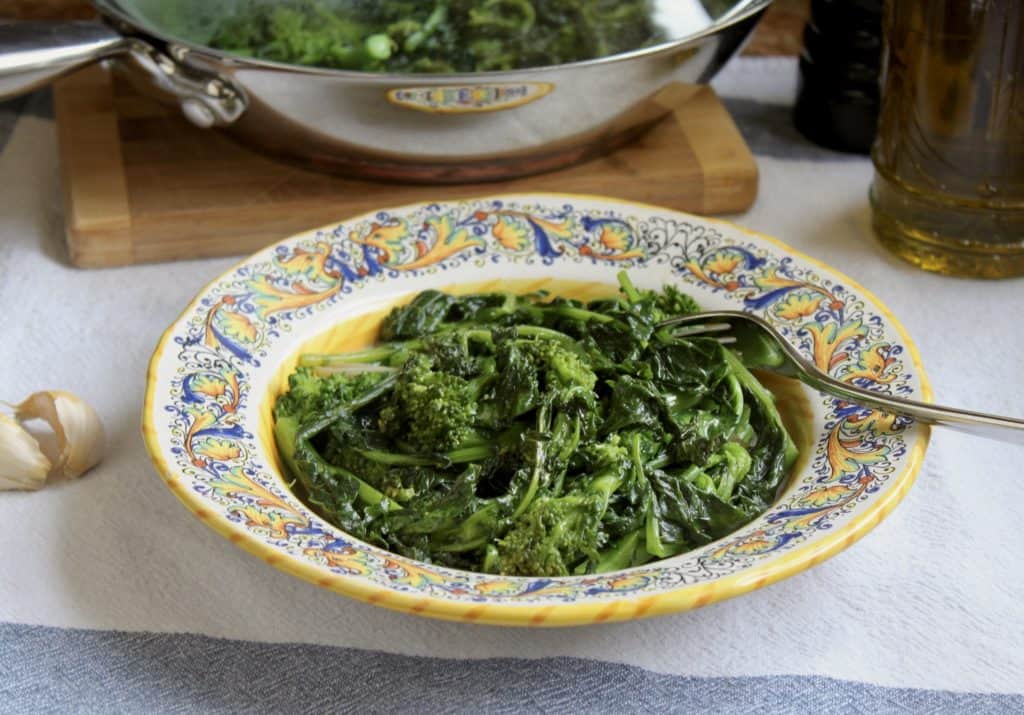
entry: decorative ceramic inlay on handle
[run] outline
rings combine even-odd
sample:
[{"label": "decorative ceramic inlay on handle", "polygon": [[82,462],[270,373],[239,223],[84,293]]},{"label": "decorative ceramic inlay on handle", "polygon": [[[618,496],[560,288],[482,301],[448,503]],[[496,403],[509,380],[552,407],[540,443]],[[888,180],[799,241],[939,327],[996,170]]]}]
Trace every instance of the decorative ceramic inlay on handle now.
[{"label": "decorative ceramic inlay on handle", "polygon": [[432,113],[469,113],[492,112],[516,107],[535,101],[550,93],[555,88],[551,83],[530,83],[490,84],[460,86],[456,85],[391,89],[387,94],[388,101],[397,105],[420,111]]}]

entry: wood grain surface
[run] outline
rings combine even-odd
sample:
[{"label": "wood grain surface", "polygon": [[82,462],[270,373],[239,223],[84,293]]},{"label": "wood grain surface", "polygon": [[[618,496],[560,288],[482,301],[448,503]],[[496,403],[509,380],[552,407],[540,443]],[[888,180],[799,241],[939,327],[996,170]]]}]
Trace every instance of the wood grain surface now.
[{"label": "wood grain surface", "polygon": [[379,208],[426,200],[441,200],[507,192],[546,191],[609,195],[699,213],[728,213],[746,210],[756,197],[758,174],[755,160],[724,107],[709,87],[679,87],[671,96],[671,113],[647,134],[611,155],[556,172],[510,181],[465,185],[415,185],[361,181],[324,174],[274,160],[245,147],[220,132],[198,129],[187,123],[179,113],[135,92],[126,82],[113,79],[106,69],[96,66],[57,81],[54,96],[66,207],[67,245],[71,262],[82,268],[247,253],[296,232]]}]

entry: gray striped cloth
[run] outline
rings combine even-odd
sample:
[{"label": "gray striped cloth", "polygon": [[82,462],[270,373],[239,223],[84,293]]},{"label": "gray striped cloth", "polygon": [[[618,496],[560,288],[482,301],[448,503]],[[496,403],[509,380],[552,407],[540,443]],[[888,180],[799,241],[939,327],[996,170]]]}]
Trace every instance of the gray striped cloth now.
[{"label": "gray striped cloth", "polygon": [[252,712],[315,713],[323,712],[512,713],[590,712],[597,713],[652,712],[723,713],[802,712],[824,714],[934,713],[967,714],[1024,712],[1024,696],[983,694],[885,687],[816,676],[686,677],[658,674],[641,668],[576,658],[461,660],[404,656],[380,652],[301,644],[276,644],[218,639],[197,635],[94,631],[0,624],[0,711],[39,712]]}]

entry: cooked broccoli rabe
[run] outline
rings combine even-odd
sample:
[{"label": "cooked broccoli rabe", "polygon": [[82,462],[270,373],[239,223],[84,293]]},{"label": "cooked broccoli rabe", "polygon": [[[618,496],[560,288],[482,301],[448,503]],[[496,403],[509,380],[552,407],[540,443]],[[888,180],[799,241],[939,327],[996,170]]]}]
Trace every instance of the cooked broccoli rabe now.
[{"label": "cooked broccoli rabe", "polygon": [[710,338],[679,338],[656,324],[665,318],[699,310],[693,300],[668,285],[660,292],[636,289],[622,273],[620,296],[586,303],[539,294],[523,296],[502,293],[455,296],[428,290],[384,319],[378,346],[348,354],[304,355],[275,407],[275,436],[282,460],[308,501],[328,519],[356,537],[411,557],[455,567],[502,574],[550,576],[619,570],[681,553],[738,529],[767,508],[797,455],[770,394],[731,352]]},{"label": "cooked broccoli rabe", "polygon": [[664,39],[652,20],[651,0],[434,0],[428,3],[415,0],[253,0],[241,3],[219,23],[209,44],[236,54],[295,64],[370,71],[398,71],[438,73],[504,70],[577,61],[632,50]]}]

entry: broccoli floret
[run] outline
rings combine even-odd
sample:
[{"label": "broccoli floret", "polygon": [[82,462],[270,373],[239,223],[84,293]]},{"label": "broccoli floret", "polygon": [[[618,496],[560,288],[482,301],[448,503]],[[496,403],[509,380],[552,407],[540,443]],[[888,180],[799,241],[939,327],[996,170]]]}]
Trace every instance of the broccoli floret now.
[{"label": "broccoli floret", "polygon": [[381,396],[394,382],[393,376],[386,373],[373,373],[319,377],[310,369],[300,368],[289,379],[290,390],[275,403],[274,435],[279,454],[288,471],[301,485],[313,505],[331,516],[335,523],[358,537],[367,537],[366,526],[375,514],[384,513],[394,508],[394,502],[385,494],[344,467],[330,462],[314,447],[314,442],[326,431],[352,420],[355,412]]},{"label": "broccoli floret", "polygon": [[434,359],[424,354],[417,354],[410,358],[400,370],[388,403],[380,412],[379,429],[394,439],[408,444],[417,452],[433,453],[450,451],[462,443],[472,434],[477,412],[477,401],[473,385],[464,378],[434,369]]},{"label": "broccoli floret", "polygon": [[543,496],[534,500],[526,511],[519,516],[512,528],[497,545],[501,573],[513,575],[562,576],[570,574],[579,562],[589,558],[597,558],[601,520],[604,510],[604,504],[598,495],[574,493],[560,497]]},{"label": "broccoli floret", "polygon": [[618,468],[624,468],[630,464],[630,456],[628,447],[623,444],[619,435],[614,434],[601,442],[593,442],[583,446],[580,451],[590,465],[591,470],[597,472]]},{"label": "broccoli floret", "polygon": [[289,377],[289,390],[276,401],[275,408],[275,418],[287,417],[294,418],[301,422],[308,416],[317,415],[336,406],[353,402],[368,394],[388,377],[387,373],[371,372],[318,376],[313,368],[299,367]]},{"label": "broccoli floret", "polygon": [[423,340],[422,350],[433,359],[435,369],[463,378],[472,378],[479,373],[477,362],[470,351],[469,342],[469,337],[465,331],[453,331],[435,335]]},{"label": "broccoli floret", "polygon": [[496,544],[501,573],[513,575],[541,575],[550,576],[567,575],[578,570],[593,570],[600,558],[600,550],[608,539],[601,525],[612,495],[624,482],[631,464],[628,449],[615,437],[604,442],[589,445],[583,450],[595,469],[591,475],[577,479],[571,492],[558,497],[547,494],[535,498],[517,519],[507,534]]},{"label": "broccoli floret", "polygon": [[547,329],[534,329],[526,334],[534,337],[522,338],[520,332],[509,333],[497,342],[498,366],[501,373],[500,379],[505,393],[502,398],[508,400],[508,393],[519,391],[509,378],[514,376],[531,395],[530,399],[510,400],[520,405],[516,415],[537,405],[540,395],[545,394],[552,405],[566,405],[575,404],[582,400],[593,406],[597,399],[594,391],[598,378],[593,369],[583,361],[580,352],[566,346],[571,340],[563,334]]},{"label": "broccoli floret", "polygon": [[657,320],[662,320],[673,317],[698,313],[702,310],[694,298],[681,292],[672,285],[666,284],[663,288],[661,294],[655,294],[655,305],[662,315]]},{"label": "broccoli floret", "polygon": [[585,364],[578,353],[568,349],[561,343],[554,340],[537,340],[533,351],[537,361],[545,367],[544,373],[547,390],[562,393],[570,393],[575,387],[591,393],[597,382],[597,376],[591,368]]},{"label": "broccoli floret", "polygon": [[693,314],[701,311],[699,304],[690,296],[679,291],[675,286],[668,284],[663,286],[661,292],[649,290],[637,289],[632,283],[627,274],[624,270],[618,274],[621,292],[626,301],[634,306],[641,306],[650,321],[656,323],[672,317]]},{"label": "broccoli floret", "polygon": [[312,368],[299,367],[289,378],[289,390],[278,398],[274,407],[275,424],[274,433],[279,452],[284,460],[294,472],[294,456],[298,435],[313,424],[321,421],[327,413],[335,413],[347,406],[359,406],[377,397],[392,379],[387,373],[338,374],[319,377]]}]

